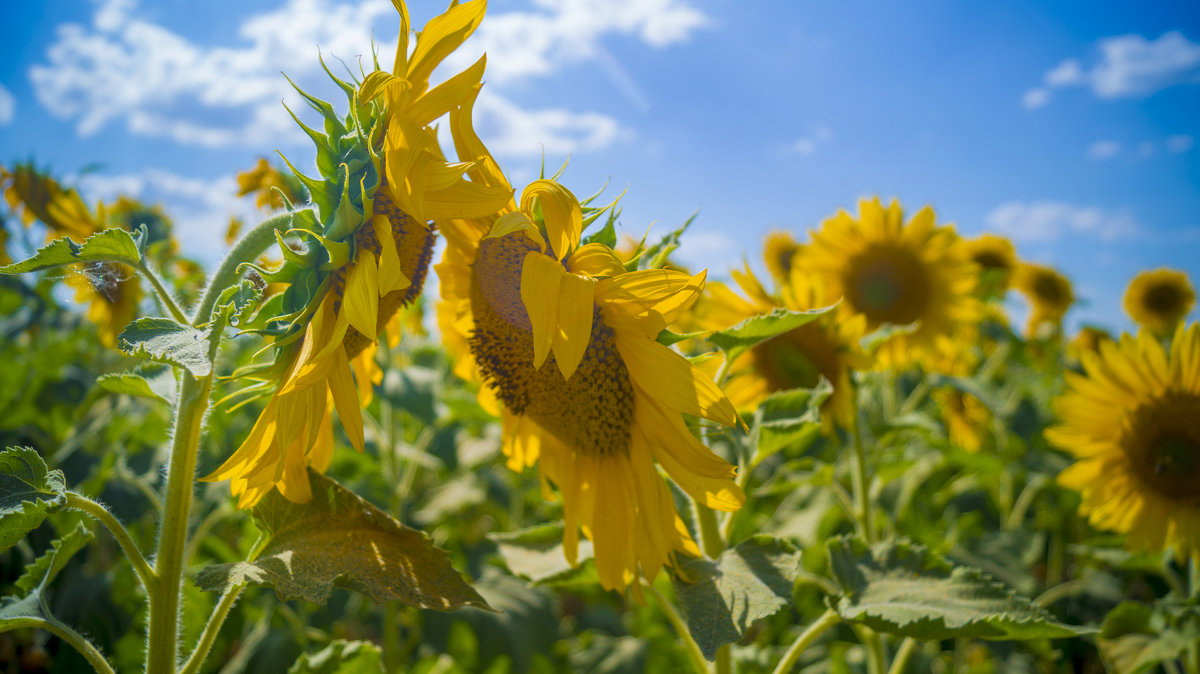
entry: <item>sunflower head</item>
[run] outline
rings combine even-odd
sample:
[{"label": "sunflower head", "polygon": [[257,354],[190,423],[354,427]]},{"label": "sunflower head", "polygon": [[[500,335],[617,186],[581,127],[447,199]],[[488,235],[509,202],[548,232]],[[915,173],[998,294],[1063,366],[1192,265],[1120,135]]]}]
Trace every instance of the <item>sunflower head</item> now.
[{"label": "sunflower head", "polygon": [[1113,338],[1106,330],[1095,326],[1083,325],[1067,345],[1067,355],[1077,362],[1081,361],[1085,353],[1098,354],[1103,344],[1115,342]]},{"label": "sunflower head", "polygon": [[280,210],[294,203],[304,203],[307,199],[304,193],[304,185],[290,172],[283,172],[273,166],[264,158],[259,157],[254,168],[237,174],[238,189],[237,196],[255,195],[255,205],[261,209],[271,211]]},{"label": "sunflower head", "polygon": [[1141,326],[1159,335],[1169,335],[1183,318],[1192,310],[1196,297],[1194,289],[1186,273],[1176,270],[1162,268],[1154,270],[1141,272],[1132,280],[1125,293],[1123,300],[1124,308],[1133,320]]},{"label": "sunflower head", "polygon": [[1018,260],[1012,243],[1008,238],[988,233],[962,241],[968,258],[977,265],[980,275],[978,290],[985,297],[1002,297],[1009,286],[1012,275],[1018,266]]},{"label": "sunflower head", "polygon": [[774,231],[767,234],[763,247],[763,259],[769,273],[775,282],[782,285],[788,283],[793,267],[793,260],[800,246],[790,232],[782,231]]},{"label": "sunflower head", "polygon": [[1068,390],[1053,403],[1061,423],[1045,432],[1048,440],[1077,457],[1078,461],[1058,476],[1059,483],[1082,492],[1081,512],[1096,526],[1127,534],[1130,547],[1159,551],[1173,546],[1177,559],[1200,555],[1200,448],[1200,329],[1196,324],[1176,329],[1169,353],[1149,331],[1102,344],[1098,352],[1082,354],[1083,374],[1067,373]]},{"label": "sunflower head", "polygon": [[1040,334],[1042,330],[1049,330],[1056,333],[1060,330],[1063,317],[1074,301],[1074,295],[1070,281],[1058,271],[1049,266],[1032,263],[1022,263],[1018,267],[1014,277],[1014,285],[1026,298],[1030,305],[1030,315],[1026,333],[1031,336]]},{"label": "sunflower head", "polygon": [[39,170],[30,163],[22,163],[10,168],[0,166],[0,187],[11,210],[27,226],[38,220],[47,226],[47,240],[65,236],[79,243],[104,228],[103,207],[99,208],[98,213],[93,213],[74,188],[64,188],[51,176]]},{"label": "sunflower head", "polygon": [[860,202],[860,215],[856,217],[844,211],[825,221],[820,230],[812,234],[812,243],[800,247],[793,264],[813,276],[829,297],[842,297],[839,313],[845,320],[861,314],[869,331],[887,325],[913,325],[913,329],[890,338],[879,350],[875,365],[879,369],[902,368],[926,358],[939,343],[954,344],[962,340],[939,342],[939,337],[955,336],[978,322],[982,306],[975,294],[976,273],[951,226],[936,226],[933,210],[927,206],[905,223],[903,211],[895,200],[885,208],[877,198]]}]

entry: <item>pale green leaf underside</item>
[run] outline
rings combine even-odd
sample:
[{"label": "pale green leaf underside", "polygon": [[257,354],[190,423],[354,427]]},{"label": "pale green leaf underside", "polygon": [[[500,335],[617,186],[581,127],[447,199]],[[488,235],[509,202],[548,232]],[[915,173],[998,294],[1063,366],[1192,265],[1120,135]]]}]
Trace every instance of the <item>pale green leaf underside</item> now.
[{"label": "pale green leaf underside", "polygon": [[65,480],[61,471],[49,469],[37,451],[27,447],[10,447],[0,453],[0,551],[6,550],[32,530],[40,525],[47,515],[65,502]]},{"label": "pale green leaf underside", "polygon": [[53,541],[50,548],[33,562],[27,565],[15,584],[25,593],[31,592],[34,588],[47,586],[75,554],[94,538],[94,533],[81,522],[66,535]]},{"label": "pale green leaf underside", "polygon": [[211,346],[208,337],[210,333],[164,318],[139,318],[128,325],[119,337],[120,348],[129,355],[186,368],[194,377],[204,377],[212,372],[212,363],[209,357]]},{"label": "pale green leaf underside", "polygon": [[118,262],[136,266],[142,263],[141,256],[137,243],[130,233],[118,228],[112,228],[100,232],[90,237],[83,244],[78,244],[65,237],[56,240],[41,249],[32,257],[26,260],[5,266],[0,268],[0,274],[12,274],[35,271],[69,264],[85,262]]},{"label": "pale green leaf underside", "polygon": [[706,339],[725,353],[727,358],[732,361],[746,351],[763,342],[794,329],[801,327],[827,313],[834,308],[834,306],[806,311],[794,311],[783,309],[776,309],[772,313],[753,317],[725,330],[714,332]]}]

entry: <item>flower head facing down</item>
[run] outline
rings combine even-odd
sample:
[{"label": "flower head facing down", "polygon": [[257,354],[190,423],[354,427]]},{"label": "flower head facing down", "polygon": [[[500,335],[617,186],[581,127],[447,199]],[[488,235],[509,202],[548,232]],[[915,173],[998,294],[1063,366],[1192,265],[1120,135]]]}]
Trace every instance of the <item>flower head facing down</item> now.
[{"label": "flower head facing down", "polygon": [[878,350],[874,366],[879,369],[901,369],[926,359],[942,346],[955,347],[966,340],[953,339],[974,328],[981,316],[981,304],[975,294],[976,272],[951,226],[936,226],[934,212],[926,206],[906,223],[901,207],[895,200],[885,208],[878,198],[861,201],[858,218],[844,211],[825,221],[819,231],[812,233],[812,242],[800,247],[793,264],[813,277],[813,282],[829,297],[842,299],[838,312],[844,321],[861,314],[869,332],[885,325],[911,325],[913,329],[893,335]]},{"label": "flower head facing down", "polygon": [[1060,474],[1057,481],[1082,493],[1081,511],[1097,527],[1127,534],[1127,543],[1131,548],[1161,551],[1173,546],[1177,559],[1200,556],[1200,418],[1200,327],[1194,324],[1185,329],[1181,324],[1175,333],[1168,352],[1148,331],[1101,344],[1099,351],[1082,353],[1083,374],[1067,372],[1068,390],[1053,403],[1061,424],[1046,430],[1046,438],[1079,460]]},{"label": "flower head facing down", "polygon": [[1185,272],[1162,268],[1155,270],[1141,272],[1132,280],[1125,293],[1123,300],[1125,310],[1136,323],[1158,335],[1169,335],[1195,304],[1195,291]]}]

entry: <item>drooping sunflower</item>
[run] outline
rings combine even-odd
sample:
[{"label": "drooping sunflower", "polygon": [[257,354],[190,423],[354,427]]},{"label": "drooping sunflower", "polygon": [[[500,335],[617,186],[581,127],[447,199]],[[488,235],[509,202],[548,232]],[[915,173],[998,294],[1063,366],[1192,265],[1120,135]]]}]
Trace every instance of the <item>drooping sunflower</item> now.
[{"label": "drooping sunflower", "polygon": [[240,507],[250,507],[273,488],[295,503],[311,499],[305,465],[321,471],[329,464],[333,443],[331,412],[335,407],[351,445],[362,451],[364,440],[361,411],[382,375],[374,360],[376,340],[400,309],[419,295],[428,269],[437,224],[449,218],[483,217],[511,200],[511,190],[471,183],[462,174],[473,164],[446,162],[431,123],[449,112],[475,91],[483,72],[483,61],[430,90],[428,79],[432,70],[470,35],[484,15],[483,0],[454,5],[425,25],[410,55],[408,44],[410,29],[406,5],[395,0],[401,19],[400,38],[393,72],[374,71],[358,86],[335,79],[355,112],[340,118],[328,104],[304,95],[324,117],[328,135],[303,127],[317,145],[317,165],[323,177],[314,180],[292,169],[311,194],[321,219],[293,227],[301,242],[280,244],[285,263],[278,271],[258,270],[267,282],[288,282],[288,289],[271,299],[262,330],[276,339],[274,362],[241,374],[260,383],[234,393],[228,402],[240,404],[271,391],[271,396],[245,441],[206,481],[229,480]]},{"label": "drooping sunflower", "polygon": [[925,207],[905,223],[902,209],[895,200],[885,208],[878,198],[860,201],[859,218],[842,210],[823,223],[821,230],[812,233],[812,242],[801,246],[792,264],[810,274],[828,297],[842,297],[838,312],[843,321],[862,314],[869,332],[885,325],[913,325],[912,330],[891,336],[878,350],[874,365],[878,369],[901,369],[927,358],[941,345],[954,346],[967,343],[962,337],[979,320],[982,306],[975,294],[976,272],[952,226],[936,226],[933,209]]},{"label": "drooping sunflower", "polygon": [[1032,263],[1022,263],[1018,267],[1013,280],[1014,287],[1024,295],[1030,304],[1030,314],[1027,326],[1027,335],[1032,336],[1039,335],[1042,331],[1049,330],[1055,333],[1061,331],[1061,326],[1064,315],[1074,302],[1074,295],[1070,281],[1058,271],[1049,266]]},{"label": "drooping sunflower", "polygon": [[1012,242],[1004,237],[988,233],[984,233],[977,237],[962,241],[968,257],[978,266],[981,276],[977,288],[983,297],[1002,297],[1009,287],[1012,276],[1018,265],[1018,259]]},{"label": "drooping sunflower", "polygon": [[[581,204],[566,188],[551,180],[538,180],[525,187],[519,203],[512,203],[494,217],[456,220],[446,225],[446,252],[437,269],[440,280],[439,322],[460,374],[481,382],[481,400],[503,417],[503,448],[513,470],[537,465],[545,485],[556,486],[563,504],[565,556],[575,564],[580,533],[592,540],[598,577],[604,588],[622,590],[631,585],[639,596],[638,574],[651,579],[679,553],[700,554],[675,510],[670,491],[655,467],[656,461],[682,489],[707,506],[728,511],[741,507],[745,496],[734,481],[735,469],[693,437],[682,417],[686,414],[730,425],[738,420],[731,404],[710,379],[673,350],[655,341],[662,330],[692,304],[702,289],[705,277],[662,268],[628,272],[611,248],[598,242],[581,244]],[[486,152],[470,125],[469,106],[450,118],[458,153],[476,156]],[[479,181],[508,185],[494,160],[477,163],[470,175]]]},{"label": "drooping sunflower", "polygon": [[1200,327],[1194,324],[1177,328],[1168,353],[1150,331],[1142,330],[1137,336],[1123,335],[1119,342],[1102,343],[1099,353],[1083,353],[1084,374],[1066,372],[1068,391],[1054,401],[1054,408],[1062,423],[1046,431],[1046,438],[1080,460],[1059,474],[1059,483],[1082,492],[1081,511],[1094,526],[1127,534],[1127,546],[1159,552],[1173,546],[1177,559],[1200,558],[1200,421]]},{"label": "drooping sunflower", "polygon": [[1170,334],[1192,308],[1195,302],[1195,291],[1186,273],[1171,269],[1162,268],[1141,272],[1130,282],[1123,299],[1124,308],[1133,320],[1141,326],[1159,335]]},{"label": "drooping sunflower", "polygon": [[[860,313],[843,320],[832,312],[802,326],[765,341],[746,352],[731,364],[724,391],[738,410],[752,410],[770,393],[795,388],[813,388],[822,376],[833,384],[833,392],[823,405],[832,420],[847,427],[852,421],[854,406],[851,371],[869,368],[870,362],[858,343],[865,332],[866,318]],[[700,330],[722,330],[754,316],[767,314],[779,308],[805,311],[835,304],[837,299],[822,294],[802,267],[791,265],[791,255],[781,254],[780,250],[797,249],[786,244],[792,237],[772,232],[764,243],[763,257],[769,269],[774,266],[773,276],[784,276],[775,293],[769,293],[749,268],[734,273],[733,277],[742,294],[719,282],[711,282],[692,311],[693,327]]]}]

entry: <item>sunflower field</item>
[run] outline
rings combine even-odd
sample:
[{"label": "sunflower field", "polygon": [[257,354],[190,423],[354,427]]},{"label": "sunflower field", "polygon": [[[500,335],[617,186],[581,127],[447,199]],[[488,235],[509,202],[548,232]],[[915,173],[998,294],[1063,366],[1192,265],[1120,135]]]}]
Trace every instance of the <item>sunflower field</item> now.
[{"label": "sunflower field", "polygon": [[[636,240],[617,237],[621,200],[559,172],[514,186],[472,125],[484,60],[433,85],[430,73],[484,21],[483,2],[457,3],[415,31],[402,0],[394,0],[401,26],[395,60],[335,83],[346,99],[329,102],[304,94],[323,123],[304,127],[314,151],[276,165],[264,160],[238,176],[243,198],[255,200],[262,222],[230,224],[226,258],[208,270],[181,251],[164,210],[128,197],[97,204],[32,162],[0,166],[0,355],[0,672],[203,672],[562,672],[1155,672],[1200,674],[1200,327],[1186,321],[1196,295],[1184,272],[1158,268],[1133,278],[1122,301],[1137,334],[1064,330],[1072,283],[1054,268],[1021,261],[1010,240],[991,234],[964,240],[931,209],[868,198],[807,231],[773,232],[760,246],[765,275],[745,266],[724,283],[678,264],[672,254],[687,244],[687,224]],[[1028,322],[1014,325],[1004,307],[1010,293],[1028,303]],[[439,143],[437,124],[449,127],[452,148]]]}]

